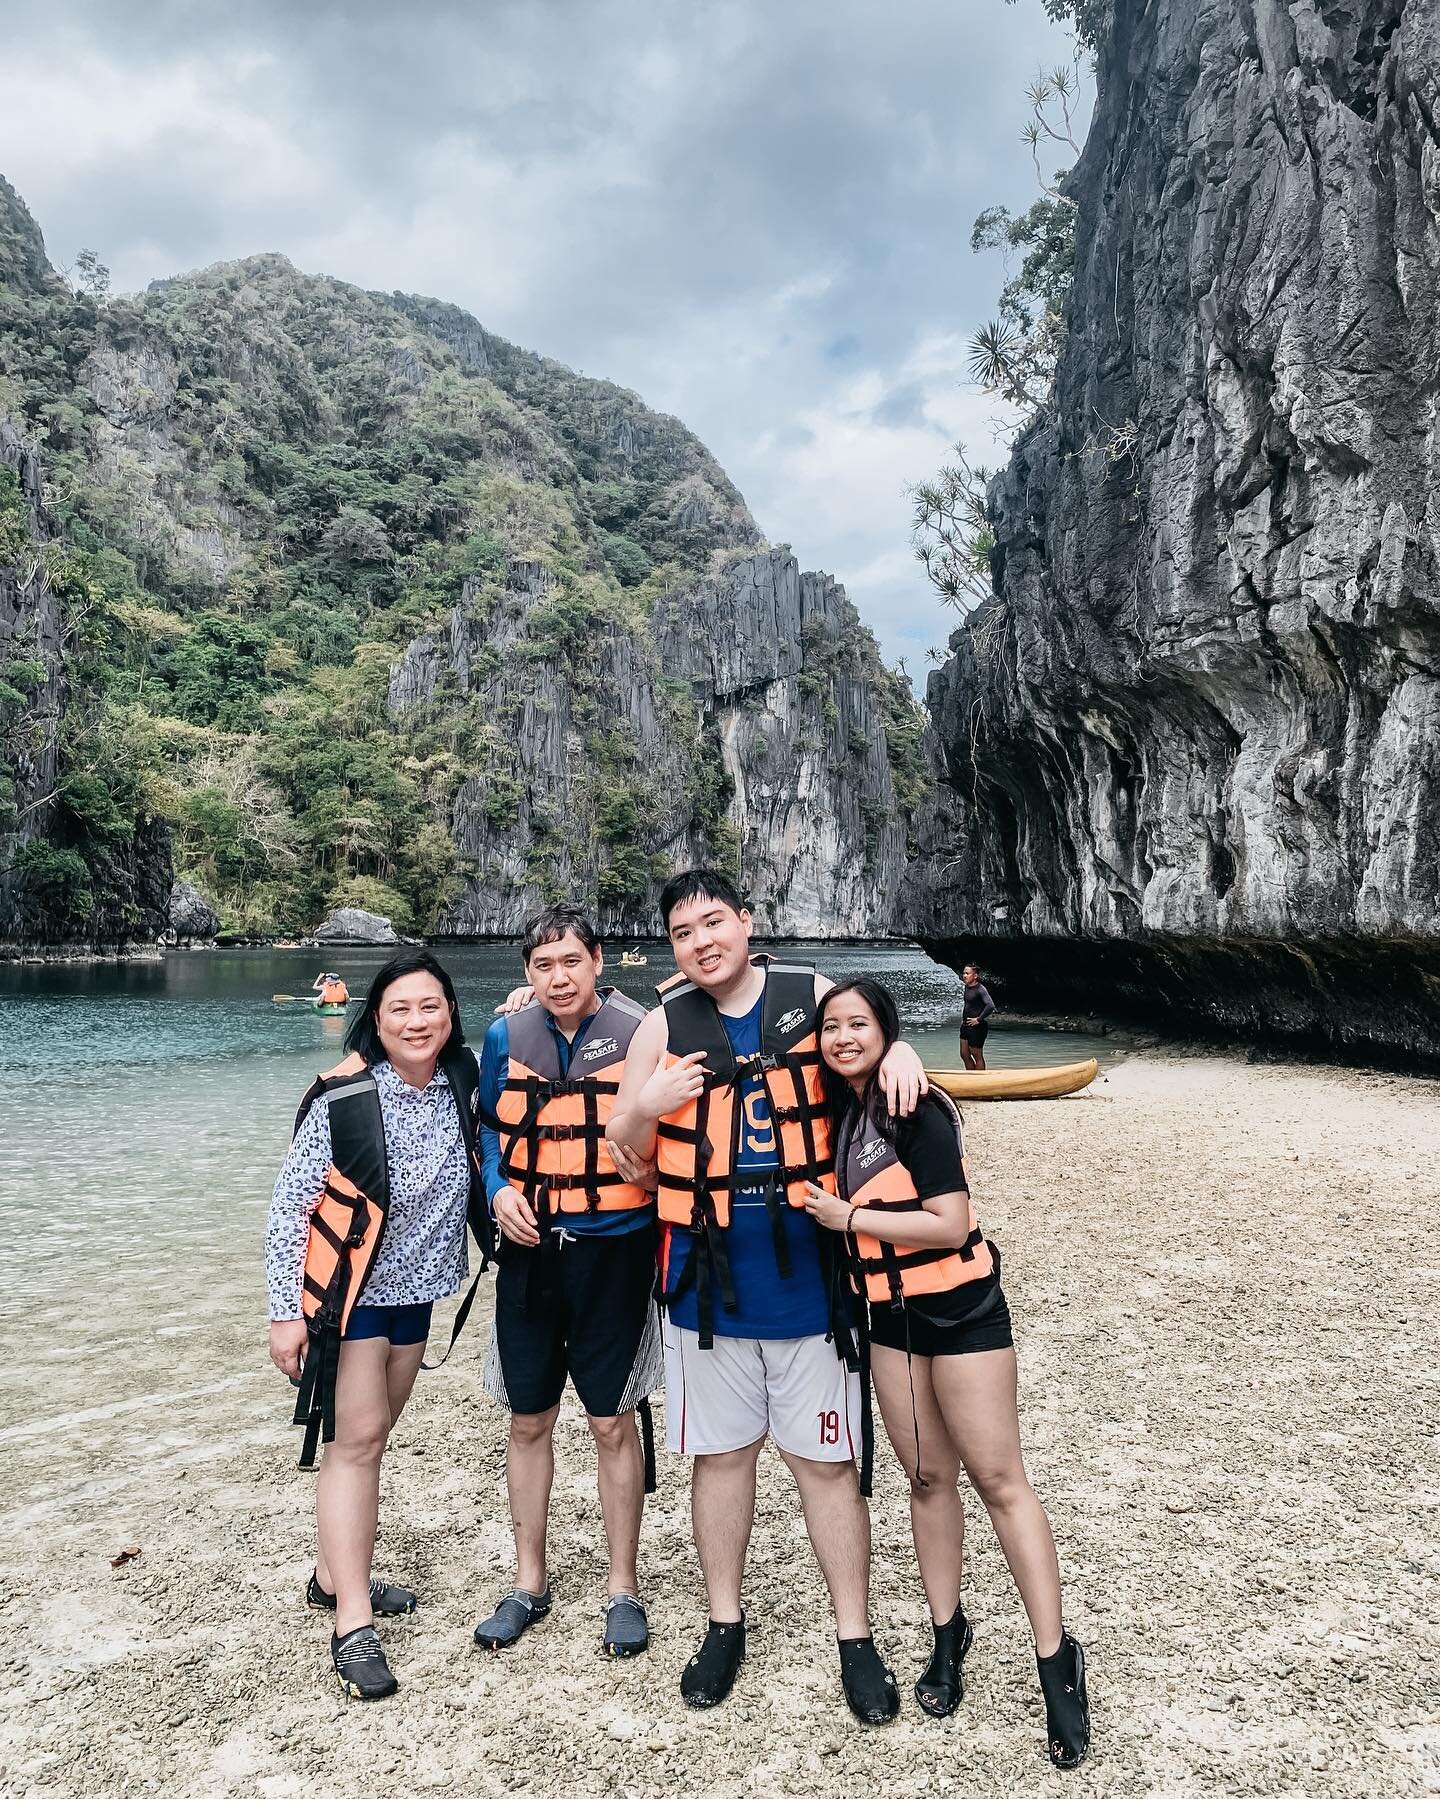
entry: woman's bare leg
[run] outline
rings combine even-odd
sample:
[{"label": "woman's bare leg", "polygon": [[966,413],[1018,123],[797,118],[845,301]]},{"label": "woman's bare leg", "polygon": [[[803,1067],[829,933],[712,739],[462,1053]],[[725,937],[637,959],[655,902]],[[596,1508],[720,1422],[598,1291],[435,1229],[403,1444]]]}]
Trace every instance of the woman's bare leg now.
[{"label": "woman's bare leg", "polygon": [[1040,1657],[1055,1653],[1061,1642],[1061,1588],[1054,1540],[1045,1511],[1026,1476],[1021,1449],[1016,1396],[1016,1362],[1013,1348],[969,1354],[936,1356],[930,1362],[934,1393],[949,1434],[970,1479],[987,1510],[1028,1615]]},{"label": "woman's bare leg", "polygon": [[336,1631],[341,1636],[372,1622],[369,1586],[378,1515],[379,1469],[391,1421],[386,1365],[392,1352],[387,1338],[370,1338],[341,1343],[336,1391],[336,1436],[324,1449],[316,1479],[317,1577],[324,1588],[337,1596]]},{"label": "woman's bare leg", "polygon": [[[922,1581],[935,1623],[948,1623],[960,1603],[964,1536],[964,1511],[958,1488],[960,1457],[937,1403],[931,1377],[932,1357],[906,1357],[904,1352],[874,1344],[871,1350],[872,1377],[886,1431],[909,1480],[912,1532]],[[919,1472],[926,1485],[916,1483],[916,1419],[919,1424]],[[911,1374],[914,1382],[914,1408],[912,1417]]]}]

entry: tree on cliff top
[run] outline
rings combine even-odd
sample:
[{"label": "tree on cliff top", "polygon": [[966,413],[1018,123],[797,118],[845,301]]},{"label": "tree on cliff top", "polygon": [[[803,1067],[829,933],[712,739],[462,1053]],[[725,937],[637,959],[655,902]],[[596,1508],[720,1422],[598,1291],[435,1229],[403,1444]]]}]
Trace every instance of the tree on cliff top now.
[{"label": "tree on cliff top", "polygon": [[[976,219],[971,238],[972,251],[999,250],[1009,259],[1019,253],[1021,264],[1001,289],[996,316],[971,339],[970,371],[978,386],[1011,409],[1021,430],[1049,405],[1063,332],[1063,306],[1071,283],[1074,254],[1074,206],[1061,189],[1066,170],[1047,175],[1041,153],[1051,145],[1062,145],[1078,156],[1072,108],[1080,81],[1074,69],[1056,68],[1026,89],[1031,115],[1020,135],[1030,153],[1041,195],[1018,217],[1005,206],[988,207]],[[929,579],[945,602],[967,612],[990,596],[989,554],[992,540],[984,497],[990,470],[971,461],[964,444],[956,444],[953,457],[932,480],[913,487],[912,543]]]}]

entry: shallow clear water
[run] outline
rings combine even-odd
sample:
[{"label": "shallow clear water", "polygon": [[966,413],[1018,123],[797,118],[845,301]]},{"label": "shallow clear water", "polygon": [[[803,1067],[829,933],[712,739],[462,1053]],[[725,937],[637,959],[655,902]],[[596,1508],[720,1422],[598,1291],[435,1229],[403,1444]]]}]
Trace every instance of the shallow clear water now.
[{"label": "shallow clear water", "polygon": [[[212,1291],[262,1290],[258,1247],[266,1202],[300,1095],[314,1074],[340,1060],[344,1018],[318,1018],[306,1005],[275,1005],[272,994],[305,992],[322,965],[315,951],[236,950],[172,955],[151,963],[0,967],[0,1225],[9,1254],[8,1293],[37,1302],[85,1287],[90,1318],[102,1317],[107,1292],[133,1306],[136,1288],[153,1287],[159,1307],[180,1289],[195,1294],[197,1268]],[[892,986],[912,1041],[936,1065],[958,1066],[959,980],[916,950],[896,945],[808,946],[799,950],[835,979],[868,971]],[[449,947],[440,953],[455,980],[469,1036],[478,1044],[495,1003],[522,977],[518,953],[511,945]],[[990,1066],[1052,1064],[1106,1052],[1100,1038],[998,1027],[986,1047]],[[645,1002],[674,966],[667,947],[647,945],[648,967],[607,971],[624,990]],[[327,951],[326,962],[359,993],[386,955],[384,950]]]}]

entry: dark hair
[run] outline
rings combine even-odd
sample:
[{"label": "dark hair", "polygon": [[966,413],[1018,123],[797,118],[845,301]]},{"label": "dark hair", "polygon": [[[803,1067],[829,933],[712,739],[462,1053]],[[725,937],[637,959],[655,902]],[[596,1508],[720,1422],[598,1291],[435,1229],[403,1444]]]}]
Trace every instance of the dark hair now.
[{"label": "dark hair", "polygon": [[[901,1035],[900,1020],[895,1002],[888,988],[870,977],[861,977],[833,986],[822,998],[817,1011],[816,1033],[818,1044],[828,1008],[833,1002],[848,994],[854,994],[867,1005],[876,1018],[883,1040],[882,1058]],[[837,1126],[851,1106],[857,1103],[849,1082],[826,1063],[822,1050],[820,1064],[823,1095],[833,1123]],[[893,1126],[880,1095],[877,1064],[868,1081],[862,1103],[867,1105],[878,1129],[888,1138],[893,1135]]]},{"label": "dark hair", "polygon": [[440,984],[449,1008],[451,1032],[441,1052],[442,1059],[465,1044],[465,1038],[453,982],[441,963],[425,948],[407,948],[392,956],[377,972],[371,982],[361,1011],[348,1028],[345,1038],[345,1049],[361,1054],[370,1065],[389,1059],[379,1035],[378,1016],[384,994],[389,986],[405,976],[422,972],[432,975]]},{"label": "dark hair", "polygon": [[746,902],[734,881],[723,872],[706,868],[698,868],[677,873],[665,884],[659,897],[659,906],[664,926],[668,933],[670,915],[676,907],[696,898],[708,898],[727,905],[738,914],[746,907]]},{"label": "dark hair", "polygon": [[600,947],[601,939],[588,916],[576,908],[552,907],[534,915],[524,923],[521,946],[523,962],[527,965],[534,952],[543,945],[561,940],[569,932],[573,932],[585,948],[592,953]]}]

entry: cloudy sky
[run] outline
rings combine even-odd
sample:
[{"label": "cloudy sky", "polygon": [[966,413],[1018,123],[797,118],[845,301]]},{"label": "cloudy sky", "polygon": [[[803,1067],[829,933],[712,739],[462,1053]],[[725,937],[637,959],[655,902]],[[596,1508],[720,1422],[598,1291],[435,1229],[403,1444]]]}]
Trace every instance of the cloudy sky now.
[{"label": "cloudy sky", "polygon": [[966,338],[990,313],[1004,273],[998,257],[970,253],[970,225],[984,205],[1030,201],[1035,180],[1020,136],[1026,84],[1070,49],[1033,0],[485,0],[329,5],[320,0],[59,1],[10,13],[0,80],[0,166],[35,212],[57,264],[92,246],[122,287],[263,249],[367,287],[425,292],[460,303],[509,339],[630,387],[696,430],[739,484],[766,534],[843,580],[891,659],[903,655],[923,688],[924,656],[954,625],[910,555],[906,485],[933,472],[957,436],[990,463],[1002,449],[991,407],[965,380]]}]

